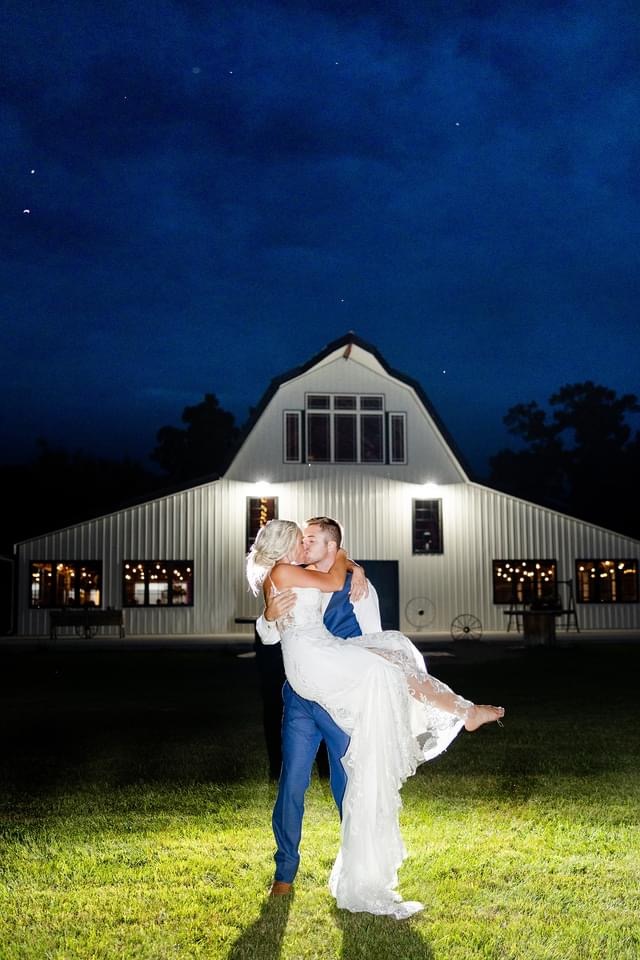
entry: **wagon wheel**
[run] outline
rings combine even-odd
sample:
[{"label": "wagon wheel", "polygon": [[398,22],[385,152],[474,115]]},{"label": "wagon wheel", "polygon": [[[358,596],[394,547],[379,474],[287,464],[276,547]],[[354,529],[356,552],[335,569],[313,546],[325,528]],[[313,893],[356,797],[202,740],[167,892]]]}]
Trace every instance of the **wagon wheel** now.
[{"label": "wagon wheel", "polygon": [[453,620],[451,626],[451,635],[454,640],[464,639],[475,640],[479,639],[482,635],[482,625],[480,620],[475,616],[468,613],[457,615]]},{"label": "wagon wheel", "polygon": [[435,617],[435,607],[432,601],[427,598],[421,597],[415,597],[408,602],[405,609],[405,614],[406,618],[411,625],[419,629],[430,625],[433,621]]}]

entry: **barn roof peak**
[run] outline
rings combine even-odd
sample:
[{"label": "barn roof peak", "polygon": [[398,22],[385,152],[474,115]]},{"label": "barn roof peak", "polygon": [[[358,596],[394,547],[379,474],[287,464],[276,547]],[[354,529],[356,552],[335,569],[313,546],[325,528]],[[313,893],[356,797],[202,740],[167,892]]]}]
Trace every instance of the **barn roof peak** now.
[{"label": "barn roof peak", "polygon": [[280,375],[272,380],[257,406],[253,410],[244,432],[246,439],[266,408],[281,386],[303,375],[312,369],[338,356],[342,350],[342,357],[346,360],[355,359],[355,354],[359,354],[359,359],[363,359],[363,352],[382,372],[413,390],[435,424],[452,453],[468,477],[472,480],[472,471],[420,383],[413,378],[391,367],[376,346],[358,336],[355,331],[351,330],[327,344],[306,362]]}]

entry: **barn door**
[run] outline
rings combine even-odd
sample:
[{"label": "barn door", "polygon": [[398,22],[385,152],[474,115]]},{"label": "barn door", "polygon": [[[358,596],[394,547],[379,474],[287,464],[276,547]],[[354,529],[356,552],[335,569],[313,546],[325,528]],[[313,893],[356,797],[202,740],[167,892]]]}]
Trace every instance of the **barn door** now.
[{"label": "barn door", "polygon": [[397,560],[358,560],[357,562],[363,565],[368,578],[374,585],[379,597],[382,626],[384,630],[389,629],[398,630],[400,622],[399,613],[399,566]]}]

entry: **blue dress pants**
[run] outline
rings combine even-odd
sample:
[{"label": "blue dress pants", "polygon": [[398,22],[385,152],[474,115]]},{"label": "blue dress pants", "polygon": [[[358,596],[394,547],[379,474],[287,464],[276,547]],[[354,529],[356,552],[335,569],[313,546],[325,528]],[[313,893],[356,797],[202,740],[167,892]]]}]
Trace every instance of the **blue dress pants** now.
[{"label": "blue dress pants", "polygon": [[329,760],[331,790],[340,815],[346,784],[346,775],[341,760],[349,746],[349,736],[339,728],[324,709],[317,703],[303,699],[285,682],[283,687],[282,762],[277,800],[273,812],[272,822],[277,848],[274,859],[276,863],[275,880],[292,883],[300,862],[299,847],[301,838],[305,794],[310,782],[313,765],[320,743],[324,739]]}]

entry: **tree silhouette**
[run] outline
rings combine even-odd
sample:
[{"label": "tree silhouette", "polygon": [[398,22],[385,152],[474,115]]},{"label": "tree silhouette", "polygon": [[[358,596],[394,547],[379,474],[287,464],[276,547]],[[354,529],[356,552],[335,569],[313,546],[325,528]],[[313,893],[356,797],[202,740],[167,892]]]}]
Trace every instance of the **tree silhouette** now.
[{"label": "tree silhouette", "polygon": [[562,510],[585,520],[634,536],[640,535],[636,488],[640,458],[640,433],[633,434],[628,418],[640,411],[637,397],[632,394],[619,395],[609,388],[588,381],[563,386],[549,398],[550,414],[534,402],[519,404],[509,409],[503,420],[509,431],[526,446],[518,451],[504,449],[490,459],[491,472],[490,483],[509,493]]},{"label": "tree silhouette", "polygon": [[98,457],[79,450],[72,452],[50,445],[41,437],[36,444],[37,453],[32,462],[19,464],[0,464],[0,477],[6,502],[12,504],[11,510],[6,511],[0,534],[0,554],[11,556],[15,542],[37,536],[109,513],[167,488],[168,482],[185,483],[222,472],[239,443],[240,431],[235,427],[233,415],[221,409],[214,394],[207,394],[201,404],[183,409],[182,419],[187,425],[186,429],[164,426],[157,434],[158,444],[152,457],[166,473],[160,474],[128,458],[115,460]]},{"label": "tree silhouette", "polygon": [[80,451],[71,453],[63,449],[50,447],[44,439],[37,441],[38,454],[31,463],[0,466],[0,477],[7,502],[13,504],[12,509],[5,514],[0,541],[0,551],[7,555],[11,555],[13,543],[112,512],[124,504],[149,493],[166,481],[138,463],[127,458],[120,460],[103,459]]},{"label": "tree silhouette", "polygon": [[170,480],[178,482],[195,480],[218,475],[223,472],[237,448],[240,440],[240,431],[236,426],[233,414],[221,408],[215,395],[207,393],[201,403],[184,409],[181,419],[187,426],[183,429],[172,426],[164,426],[157,433],[157,445],[151,455],[151,459],[159,464]]}]

